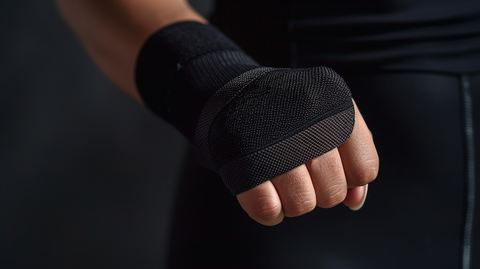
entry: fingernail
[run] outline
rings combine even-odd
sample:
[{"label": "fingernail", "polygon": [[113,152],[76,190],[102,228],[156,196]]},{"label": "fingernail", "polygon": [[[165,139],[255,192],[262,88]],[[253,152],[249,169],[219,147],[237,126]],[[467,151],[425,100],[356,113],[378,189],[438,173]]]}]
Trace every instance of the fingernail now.
[{"label": "fingernail", "polygon": [[355,206],[349,207],[352,211],[356,211],[360,210],[363,206],[365,202],[367,196],[368,188],[368,184],[365,185],[365,190],[364,195],[362,201],[362,202]]}]

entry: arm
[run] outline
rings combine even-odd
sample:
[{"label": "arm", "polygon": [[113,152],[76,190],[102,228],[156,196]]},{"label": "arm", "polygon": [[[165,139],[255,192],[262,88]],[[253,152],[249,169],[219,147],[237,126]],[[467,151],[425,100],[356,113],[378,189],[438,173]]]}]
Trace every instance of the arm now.
[{"label": "arm", "polygon": [[[267,225],[274,225],[280,222],[284,216],[290,217],[299,216],[313,210],[316,206],[328,208],[343,202],[347,206],[354,207],[362,203],[366,192],[366,185],[375,179],[378,169],[378,159],[371,135],[355,105],[355,125],[350,137],[346,143],[310,161],[244,192],[238,194],[237,198],[244,209],[255,221]],[[141,47],[149,36],[160,28],[179,21],[193,21],[208,23],[200,16],[183,0],[57,0],[61,13],[76,33],[95,62],[108,78],[128,94],[140,102],[142,102],[134,82],[134,72],[137,56]]]},{"label": "arm", "polygon": [[104,0],[56,0],[59,10],[64,19],[74,31],[88,53],[99,68],[108,78],[122,90],[139,102],[142,102],[134,82],[134,69],[137,55],[141,47],[147,38],[157,30],[169,24],[180,21],[195,21],[206,23],[206,20],[193,10],[186,0]]}]

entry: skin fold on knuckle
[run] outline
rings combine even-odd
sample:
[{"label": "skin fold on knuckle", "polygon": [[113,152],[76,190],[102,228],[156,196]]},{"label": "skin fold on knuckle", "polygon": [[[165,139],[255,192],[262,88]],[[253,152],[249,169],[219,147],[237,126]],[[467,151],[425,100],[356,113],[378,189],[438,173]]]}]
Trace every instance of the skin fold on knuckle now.
[{"label": "skin fold on knuckle", "polygon": [[286,217],[295,217],[311,212],[315,208],[316,204],[316,200],[315,195],[310,192],[305,192],[301,193],[294,193],[289,197],[289,201],[284,204],[284,213]]},{"label": "skin fold on knuckle", "polygon": [[318,194],[317,201],[317,206],[321,207],[322,208],[331,208],[339,204],[345,200],[347,194],[347,190],[346,185],[342,184],[337,184],[329,187],[323,190]]},{"label": "skin fold on knuckle", "polygon": [[365,185],[375,180],[378,174],[379,168],[378,159],[371,158],[369,159],[364,161],[357,166],[354,172],[353,177],[353,178],[358,185],[359,186]]},{"label": "skin fold on knuckle", "polygon": [[280,202],[275,199],[263,198],[265,199],[259,199],[247,212],[251,218],[263,224],[270,225],[277,223],[272,223],[278,220],[279,216],[282,211],[282,206]]}]

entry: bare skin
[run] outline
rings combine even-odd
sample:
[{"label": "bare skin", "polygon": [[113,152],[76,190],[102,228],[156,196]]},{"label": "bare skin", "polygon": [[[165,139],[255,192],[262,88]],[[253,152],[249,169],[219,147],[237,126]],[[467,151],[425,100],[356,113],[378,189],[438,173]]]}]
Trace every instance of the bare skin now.
[{"label": "bare skin", "polygon": [[[270,180],[252,189],[237,195],[238,202],[251,218],[264,225],[275,225],[281,222],[284,217],[296,217],[312,211],[315,207],[330,208],[341,203],[354,209],[363,203],[366,195],[366,185],[376,178],[379,166],[379,160],[371,134],[355,104],[356,116],[355,127],[348,141],[339,147],[284,174]],[[57,0],[58,7],[63,17],[76,34],[93,60],[104,74],[123,91],[139,102],[143,103],[134,83],[134,68],[137,55],[142,45],[151,34],[164,26],[181,21],[197,21],[203,23],[209,23],[193,10],[185,0]]]}]

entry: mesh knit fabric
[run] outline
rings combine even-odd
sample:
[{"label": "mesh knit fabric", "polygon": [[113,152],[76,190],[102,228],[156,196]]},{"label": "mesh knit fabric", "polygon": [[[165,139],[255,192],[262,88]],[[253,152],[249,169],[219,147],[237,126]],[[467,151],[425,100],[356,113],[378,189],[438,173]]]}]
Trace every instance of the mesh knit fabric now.
[{"label": "mesh knit fabric", "polygon": [[135,73],[137,87],[145,103],[153,112],[173,125],[188,139],[193,142],[196,125],[200,111],[210,96],[227,82],[246,71],[259,67],[259,64],[243,52],[237,45],[211,25],[205,25],[195,22],[180,22],[165,27],[153,34],[143,46],[138,56]]},{"label": "mesh knit fabric", "polygon": [[261,67],[225,36],[213,27],[193,22],[182,22],[161,29],[146,42],[139,55],[136,71],[137,86],[146,104],[153,112],[170,122],[195,144],[199,163],[219,173],[232,194],[239,194],[328,152],[346,141],[352,131],[354,123],[354,111],[350,93],[342,78],[331,69],[324,67],[301,69],[278,69]]},{"label": "mesh knit fabric", "polygon": [[285,69],[259,68],[246,72],[228,83],[213,95],[207,103],[200,116],[196,137],[197,160],[203,165],[217,171],[222,177],[225,183],[234,194],[243,192],[309,161],[331,150],[345,142],[353,129],[354,121],[354,110],[350,92],[342,78],[331,69],[323,67],[304,69]]}]

